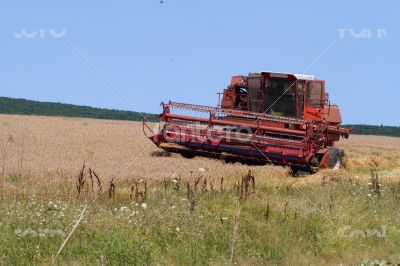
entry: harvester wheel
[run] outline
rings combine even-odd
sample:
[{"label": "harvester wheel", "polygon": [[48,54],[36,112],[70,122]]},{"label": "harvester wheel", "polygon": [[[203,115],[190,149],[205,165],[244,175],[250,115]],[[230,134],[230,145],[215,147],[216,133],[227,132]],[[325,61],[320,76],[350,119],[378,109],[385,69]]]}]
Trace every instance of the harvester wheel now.
[{"label": "harvester wheel", "polygon": [[181,156],[187,159],[190,159],[195,158],[195,154],[188,152],[183,152],[182,151]]},{"label": "harvester wheel", "polygon": [[296,176],[300,169],[298,167],[294,166],[290,166],[290,172],[292,176]]},{"label": "harvester wheel", "polygon": [[341,168],[342,163],[342,159],[343,151],[335,147],[331,147],[329,150],[330,152],[328,164],[328,166],[330,169],[337,170]]}]

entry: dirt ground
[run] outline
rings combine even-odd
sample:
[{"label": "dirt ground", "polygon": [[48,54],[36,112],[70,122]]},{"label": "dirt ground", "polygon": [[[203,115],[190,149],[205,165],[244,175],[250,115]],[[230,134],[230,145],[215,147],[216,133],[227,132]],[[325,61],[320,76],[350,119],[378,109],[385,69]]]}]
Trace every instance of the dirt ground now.
[{"label": "dirt ground", "polygon": [[[178,155],[170,157],[163,157],[151,155],[159,149],[150,141],[144,135],[141,122],[101,120],[77,118],[68,118],[10,115],[0,115],[0,173],[9,174],[14,174],[18,173],[37,176],[50,175],[74,178],[84,162],[103,177],[116,177],[122,173],[121,178],[141,178],[160,179],[174,175],[194,175],[202,172],[211,176],[229,176],[246,172],[249,166],[238,164],[227,164],[221,161],[204,158],[185,159]],[[398,176],[400,163],[400,138],[351,135],[350,139],[339,141],[338,146],[345,150],[347,157],[346,162],[348,169],[356,171],[373,167],[389,171],[389,175]],[[281,174],[272,166],[251,166],[253,170],[260,175],[270,178],[282,178]]]}]

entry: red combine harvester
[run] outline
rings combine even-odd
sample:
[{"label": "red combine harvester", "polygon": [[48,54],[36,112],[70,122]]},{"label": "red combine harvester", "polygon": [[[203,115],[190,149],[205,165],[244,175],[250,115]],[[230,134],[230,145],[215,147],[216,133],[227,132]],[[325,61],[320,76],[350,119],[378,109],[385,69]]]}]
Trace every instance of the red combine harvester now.
[{"label": "red combine harvester", "polygon": [[173,102],[162,103],[163,111],[159,116],[160,124],[158,130],[155,134],[148,123],[144,123],[144,131],[151,131],[152,135],[146,134],[157,146],[167,151],[179,153],[184,157],[191,158],[197,155],[209,157],[222,158],[228,161],[242,161],[254,163],[269,163],[290,166],[294,172],[301,170],[314,172],[322,168],[340,168],[343,152],[333,145],[342,137],[348,138],[351,130],[339,126],[342,121],[338,105],[330,105],[325,88],[325,82],[308,75],[265,72],[251,73],[247,76],[234,76],[230,85],[223,92],[223,96],[218,107],[213,107]]}]

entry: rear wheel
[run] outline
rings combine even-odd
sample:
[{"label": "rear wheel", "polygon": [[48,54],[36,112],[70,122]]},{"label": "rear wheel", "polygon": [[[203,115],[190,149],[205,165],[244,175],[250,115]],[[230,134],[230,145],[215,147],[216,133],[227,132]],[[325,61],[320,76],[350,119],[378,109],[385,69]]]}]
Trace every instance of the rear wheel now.
[{"label": "rear wheel", "polygon": [[306,177],[313,173],[313,172],[310,168],[306,168],[297,166],[291,166],[290,169],[290,174],[294,177]]},{"label": "rear wheel", "polygon": [[292,176],[296,176],[300,169],[298,167],[294,166],[290,166],[290,171]]},{"label": "rear wheel", "polygon": [[335,147],[332,147],[328,150],[330,151],[328,163],[328,168],[335,170],[337,170],[341,168],[342,164],[343,151]]}]

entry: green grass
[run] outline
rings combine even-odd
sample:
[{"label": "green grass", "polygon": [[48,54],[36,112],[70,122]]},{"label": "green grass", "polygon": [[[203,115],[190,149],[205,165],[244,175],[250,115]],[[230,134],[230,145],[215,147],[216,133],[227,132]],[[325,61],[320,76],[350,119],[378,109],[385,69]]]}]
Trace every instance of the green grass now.
[{"label": "green grass", "polygon": [[[339,181],[323,184],[316,182],[305,185],[291,184],[295,179],[286,178],[280,182],[264,180],[261,176],[256,176],[256,193],[240,201],[240,215],[237,221],[237,234],[234,248],[232,243],[238,197],[233,189],[233,183],[241,177],[230,177],[224,192],[195,193],[196,202],[195,211],[190,213],[190,203],[186,196],[186,185],[182,183],[179,192],[175,191],[172,182],[165,191],[162,182],[149,182],[148,196],[145,209],[141,203],[130,199],[128,182],[116,184],[116,198],[109,199],[105,193],[89,210],[57,260],[58,264],[159,265],[229,265],[233,248],[233,262],[240,265],[266,265],[353,264],[368,259],[383,259],[399,263],[400,230],[399,226],[400,184],[384,184],[381,196],[375,195],[366,181],[354,180],[350,183],[348,176],[342,176]],[[1,193],[0,214],[0,250],[1,264],[27,265],[36,264],[50,264],[54,255],[71,229],[70,225],[86,204],[96,197],[96,192],[83,193],[77,200],[74,179],[67,183],[54,180],[12,176],[3,178]],[[368,235],[369,230],[385,231],[385,236]],[[268,220],[265,215],[269,204]],[[343,234],[339,233],[342,228],[347,228]]]}]

